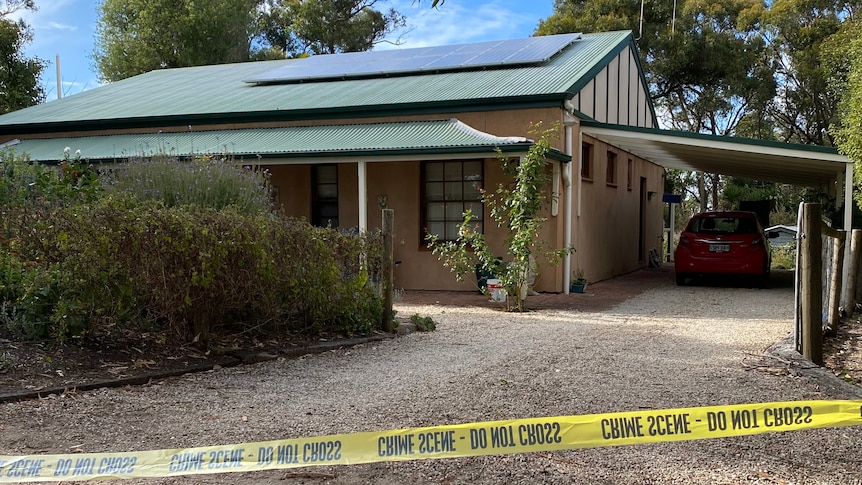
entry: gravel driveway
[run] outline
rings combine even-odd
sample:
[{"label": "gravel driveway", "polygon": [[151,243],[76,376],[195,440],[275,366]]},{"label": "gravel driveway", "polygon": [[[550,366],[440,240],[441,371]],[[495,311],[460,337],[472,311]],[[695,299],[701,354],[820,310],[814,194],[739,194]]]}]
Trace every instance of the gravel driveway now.
[{"label": "gravel driveway", "polygon": [[[603,313],[549,310],[518,315],[487,308],[463,308],[435,305],[398,304],[399,314],[431,316],[438,324],[436,332],[411,334],[394,339],[292,360],[280,360],[169,379],[147,386],[91,391],[71,397],[10,403],[0,406],[0,455],[119,451],[191,447],[487,420],[806,399],[861,399],[835,391],[789,367],[784,360],[763,356],[764,350],[788,335],[792,326],[792,290],[786,286],[765,290],[695,286],[678,288],[668,281]],[[295,470],[138,480],[133,483],[336,483],[423,484],[428,483],[729,484],[862,484],[862,426],[780,433],[734,438],[544,453],[299,469]]]}]

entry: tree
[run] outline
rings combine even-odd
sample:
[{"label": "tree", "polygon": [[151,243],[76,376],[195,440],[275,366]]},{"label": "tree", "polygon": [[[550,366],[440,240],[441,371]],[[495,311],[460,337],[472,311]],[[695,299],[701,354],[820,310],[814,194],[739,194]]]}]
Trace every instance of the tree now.
[{"label": "tree", "polygon": [[251,41],[254,33],[256,9],[261,0],[105,0],[99,7],[100,15],[96,31],[95,65],[104,81],[116,81],[155,69],[183,67],[249,61]]},{"label": "tree", "polygon": [[0,114],[13,111],[40,103],[45,99],[45,91],[38,81],[46,63],[37,57],[28,58],[23,55],[24,46],[33,40],[32,32],[27,24],[23,20],[13,21],[6,17],[21,9],[36,10],[33,0],[8,0],[0,3]]},{"label": "tree", "polygon": [[301,56],[306,55],[369,50],[395,29],[405,24],[404,17],[392,9],[384,14],[372,8],[378,0],[106,0],[101,5],[96,37],[95,64],[103,80],[116,81],[156,69],[196,66]]},{"label": "tree", "polygon": [[[540,22],[536,34],[541,35],[570,32],[588,32],[618,30],[634,31],[652,98],[665,125],[678,130],[730,136],[745,119],[747,127],[763,125],[759,117],[751,119],[753,113],[762,113],[775,92],[775,84],[770,70],[764,68],[763,59],[766,46],[758,31],[758,19],[763,10],[760,0],[712,0],[708,2],[680,1],[675,3],[632,0],[556,0],[554,14]],[[702,209],[718,206],[717,197],[721,190],[722,180],[718,174],[699,174],[697,196]]]},{"label": "tree", "polygon": [[35,4],[35,0],[0,0],[0,18],[5,18],[14,13],[22,9],[34,11],[38,9]]},{"label": "tree", "polygon": [[392,9],[385,13],[373,9],[378,0],[266,0],[265,8],[261,9],[259,24],[262,43],[267,44],[287,57],[295,57],[307,54],[331,54],[345,52],[355,52],[369,50],[396,29],[406,25],[403,15]]},{"label": "tree", "polygon": [[[845,80],[838,83],[845,87],[844,95],[841,100],[839,107],[841,115],[840,123],[833,128],[836,137],[839,150],[854,162],[855,170],[855,182],[857,186],[862,182],[862,36],[862,21],[857,20],[847,25],[842,39],[847,40],[843,45],[843,54],[841,58],[845,60],[847,68],[847,74]],[[858,189],[855,193],[858,205],[862,205],[862,194]]]},{"label": "tree", "polygon": [[798,143],[834,146],[834,139],[827,128],[837,121],[840,92],[829,89],[830,67],[837,67],[835,62],[823,56],[825,46],[841,29],[842,23],[852,18],[853,6],[843,0],[775,0],[764,16],[764,37],[768,43],[770,51],[769,58],[773,64],[778,87],[778,96],[768,108],[769,116],[775,120],[780,140]]}]

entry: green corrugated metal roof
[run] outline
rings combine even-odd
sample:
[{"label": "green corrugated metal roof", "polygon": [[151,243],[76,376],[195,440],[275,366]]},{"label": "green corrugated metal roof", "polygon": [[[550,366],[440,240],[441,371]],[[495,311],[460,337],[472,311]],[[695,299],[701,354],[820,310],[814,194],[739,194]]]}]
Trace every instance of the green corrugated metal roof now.
[{"label": "green corrugated metal roof", "polygon": [[571,96],[570,89],[599,65],[605,63],[624,46],[634,45],[629,31],[586,34],[545,64],[437,74],[425,73],[402,76],[289,84],[253,85],[243,81],[271,70],[283,63],[299,62],[295,60],[268,61],[174,69],[157,70],[61,99],[0,116],[0,133],[20,133],[52,126],[65,129],[123,127],[121,123],[153,124],[172,120],[205,120],[304,119],[315,117],[344,117],[346,113],[365,111],[369,115],[375,112],[421,106],[448,107],[469,105],[485,107],[530,102],[558,103]]},{"label": "green corrugated metal roof", "polygon": [[[24,139],[11,147],[17,153],[26,153],[33,161],[52,162],[63,160],[65,148],[69,148],[69,156],[74,158],[79,149],[81,158],[93,161],[123,161],[131,157],[164,154],[186,157],[196,154],[212,154],[225,153],[244,159],[350,156],[363,155],[376,156],[439,153],[471,153],[493,156],[496,148],[506,151],[526,151],[533,141],[520,137],[498,137],[477,130],[455,119],[446,120],[272,128],[244,129],[169,133],[131,134],[43,139]],[[566,161],[570,158],[556,151],[552,157]]]}]

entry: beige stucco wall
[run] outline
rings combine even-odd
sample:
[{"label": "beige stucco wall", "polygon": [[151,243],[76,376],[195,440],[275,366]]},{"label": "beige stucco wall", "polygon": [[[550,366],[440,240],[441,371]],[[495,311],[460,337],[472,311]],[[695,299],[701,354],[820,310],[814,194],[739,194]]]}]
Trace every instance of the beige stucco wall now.
[{"label": "beige stucco wall", "polygon": [[[574,214],[574,240],[576,251],[573,255],[573,269],[582,268],[588,280],[595,281],[626,273],[648,265],[648,253],[650,249],[661,250],[663,223],[662,197],[664,186],[663,169],[656,165],[584,135],[583,142],[593,144],[593,180],[583,180],[580,201],[580,216]],[[617,185],[606,183],[607,154],[609,150],[617,154]],[[639,250],[640,205],[642,200],[644,205],[643,251]],[[628,187],[628,162],[632,160],[631,188]],[[641,178],[645,179],[645,186],[642,194],[640,184]],[[648,192],[655,192],[650,199]]]},{"label": "beige stucco wall", "polygon": [[271,176],[270,180],[276,191],[277,202],[286,216],[307,219],[311,219],[311,168],[307,165],[279,165],[266,167],[270,172]]},{"label": "beige stucco wall", "polygon": [[[630,192],[625,186],[628,154],[620,153],[618,170],[620,183],[615,189],[604,184],[606,147],[593,139],[596,156],[593,170],[599,180],[581,184],[582,193],[579,198],[576,166],[580,149],[575,142],[572,229],[572,242],[576,250],[571,259],[571,270],[583,268],[591,282],[646,266],[646,257],[638,254],[639,179],[645,176],[649,190],[659,195],[646,203],[645,249],[658,248],[661,234],[661,214],[662,170],[657,166],[633,156],[634,186]],[[406,289],[475,290],[475,279],[470,275],[465,283],[457,283],[454,276],[424,245],[421,223],[420,176],[421,162],[414,159],[405,161],[367,162],[369,229],[380,227],[380,209],[377,196],[385,195],[396,216],[395,258],[402,262],[395,270],[397,287]],[[363,123],[457,118],[473,128],[498,136],[520,136],[536,138],[530,131],[533,123],[542,122],[545,128],[559,122],[558,135],[552,142],[553,147],[565,152],[564,113],[562,107],[551,107],[472,112],[442,112],[408,116],[237,125],[228,123],[195,127],[200,130],[344,123]],[[290,216],[311,219],[312,181],[310,164],[274,163],[268,166],[284,213]],[[320,162],[339,164],[339,218],[341,227],[357,227],[359,222],[357,164],[349,159],[327,159]],[[565,164],[555,174],[560,192],[557,215],[551,215],[550,205],[543,215],[547,219],[540,237],[547,247],[557,249],[564,247],[566,215],[562,172]],[[570,270],[560,265],[552,267],[540,261],[536,289],[540,291],[563,291],[564,275]],[[499,160],[487,157],[484,161],[485,188],[492,191],[501,183],[510,183],[503,176]],[[503,242],[507,235],[490,219],[490,212],[485,210],[486,238],[497,253],[504,254]],[[167,132],[172,127],[161,127]]]},{"label": "beige stucco wall", "polygon": [[[582,193],[579,198],[577,159],[581,148],[575,149],[573,190],[572,243],[576,250],[571,256],[571,271],[581,267],[592,282],[647,266],[647,250],[660,248],[662,229],[662,212],[663,170],[657,166],[585,136],[584,141],[594,144],[593,180],[580,183]],[[424,244],[424,229],[421,225],[421,160],[367,162],[368,224],[370,229],[380,228],[381,221],[380,196],[386,196],[387,208],[395,210],[395,259],[401,263],[395,269],[396,286],[403,289],[458,290],[475,290],[475,278],[470,274],[464,283],[458,283],[453,275]],[[530,136],[530,124],[541,120],[547,127],[563,118],[563,109],[527,109],[492,112],[462,113],[443,113],[401,118],[397,121],[455,117],[477,129],[500,136]],[[273,184],[279,187],[279,196],[287,214],[307,218],[311,215],[311,171],[309,165],[275,165],[270,167]],[[339,162],[339,218],[342,227],[358,227],[358,179],[356,163],[345,160]],[[566,164],[562,164],[555,174],[552,164],[548,169],[558,179],[558,215],[552,215],[550,203],[542,215],[547,218],[540,236],[546,247],[557,249],[565,246],[565,204],[562,172]],[[551,266],[540,260],[536,287],[538,291],[563,292],[564,274],[570,270],[562,265]],[[500,160],[489,158],[483,162],[486,191],[494,190],[498,185],[512,182],[503,175]],[[487,209],[484,215],[486,238],[496,253],[505,254],[504,244],[507,234],[495,224]],[[608,149],[618,152],[617,185],[612,187],[605,182]],[[644,252],[639,252],[638,235],[641,196],[644,200]],[[564,128],[560,125],[558,138],[551,144],[565,152]],[[632,159],[632,189],[627,188],[628,159]],[[640,178],[646,179],[646,188],[641,195]],[[647,191],[656,192],[656,196],[647,201]],[[372,121],[391,121],[395,119],[380,119]],[[547,188],[550,197],[552,185]]]}]

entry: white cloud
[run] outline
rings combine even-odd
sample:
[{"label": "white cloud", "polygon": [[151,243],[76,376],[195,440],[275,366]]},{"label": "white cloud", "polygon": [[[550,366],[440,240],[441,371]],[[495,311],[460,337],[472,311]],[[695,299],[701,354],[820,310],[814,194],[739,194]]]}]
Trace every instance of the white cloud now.
[{"label": "white cloud", "polygon": [[78,26],[65,24],[59,22],[53,21],[48,21],[45,28],[49,30],[70,31],[74,31],[78,30]]},{"label": "white cloud", "polygon": [[[517,13],[514,7],[507,2],[498,0],[474,1],[463,1],[451,0],[435,9],[430,7],[430,0],[415,3],[411,0],[395,0],[391,2],[393,7],[407,17],[408,27],[390,36],[389,41],[399,40],[403,48],[459,44],[481,41],[525,37],[531,35],[537,19]],[[398,48],[389,44],[380,44],[377,49]]]},{"label": "white cloud", "polygon": [[39,8],[36,12],[24,11],[16,12],[15,17],[22,19],[33,29],[33,41],[25,47],[25,54],[30,57],[35,56],[45,61],[47,65],[41,76],[42,84],[49,100],[57,98],[57,81],[55,59],[58,54],[61,59],[62,75],[63,81],[61,90],[65,96],[98,86],[97,76],[90,68],[96,17],[96,6],[99,0],[36,0]]}]

